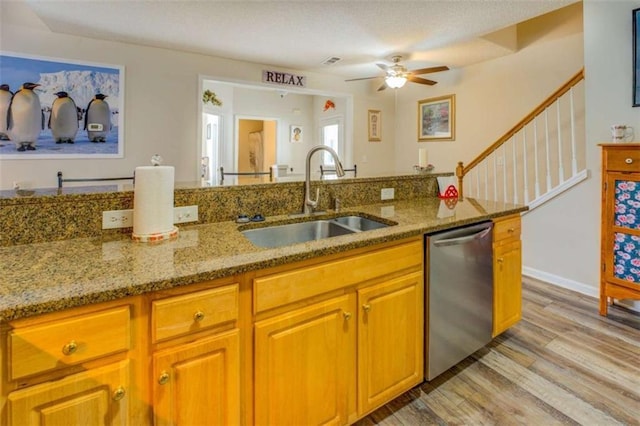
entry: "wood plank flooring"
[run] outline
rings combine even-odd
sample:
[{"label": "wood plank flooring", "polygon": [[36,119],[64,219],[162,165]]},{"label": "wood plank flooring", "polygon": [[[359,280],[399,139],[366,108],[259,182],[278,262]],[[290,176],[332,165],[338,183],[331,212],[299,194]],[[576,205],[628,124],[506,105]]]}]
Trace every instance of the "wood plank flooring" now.
[{"label": "wood plank flooring", "polygon": [[525,277],[523,281],[523,319],[488,345],[434,380],[416,387],[358,422],[358,426],[381,425],[551,425],[561,424],[582,425],[640,425],[640,315],[620,307],[610,307],[608,318],[600,317],[596,299]]}]

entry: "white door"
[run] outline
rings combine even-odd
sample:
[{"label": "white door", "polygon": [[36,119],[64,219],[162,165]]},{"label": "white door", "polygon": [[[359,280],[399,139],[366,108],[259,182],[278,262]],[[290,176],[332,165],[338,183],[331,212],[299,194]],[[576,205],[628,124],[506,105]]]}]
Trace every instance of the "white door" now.
[{"label": "white door", "polygon": [[220,149],[220,142],[222,138],[222,116],[207,113],[203,113],[203,126],[202,163],[200,176],[203,181],[207,181],[214,183],[218,178],[218,170],[220,166],[220,158],[221,154]]},{"label": "white door", "polygon": [[[337,153],[343,164],[343,166],[347,167],[343,159],[345,158],[344,153],[344,121],[342,115],[321,120],[320,131],[321,129],[321,138],[322,144],[331,148]],[[322,165],[331,168],[335,168],[333,158],[329,153],[325,151],[322,157]]]}]

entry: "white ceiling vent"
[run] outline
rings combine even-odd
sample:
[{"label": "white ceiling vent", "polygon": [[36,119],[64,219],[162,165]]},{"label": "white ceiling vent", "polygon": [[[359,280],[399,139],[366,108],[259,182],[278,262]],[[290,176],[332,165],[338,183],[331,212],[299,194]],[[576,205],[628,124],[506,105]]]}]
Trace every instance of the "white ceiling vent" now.
[{"label": "white ceiling vent", "polygon": [[336,63],[342,59],[338,57],[329,57],[322,62],[323,65],[328,65],[326,66],[332,65]]}]

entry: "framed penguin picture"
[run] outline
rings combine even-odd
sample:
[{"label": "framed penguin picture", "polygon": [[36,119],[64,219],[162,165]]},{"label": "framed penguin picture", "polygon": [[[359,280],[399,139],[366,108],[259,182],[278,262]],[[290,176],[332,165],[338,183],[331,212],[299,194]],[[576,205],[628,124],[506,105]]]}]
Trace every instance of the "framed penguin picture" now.
[{"label": "framed penguin picture", "polygon": [[120,66],[25,55],[0,51],[0,159],[11,159],[122,158],[124,154],[124,67]]}]

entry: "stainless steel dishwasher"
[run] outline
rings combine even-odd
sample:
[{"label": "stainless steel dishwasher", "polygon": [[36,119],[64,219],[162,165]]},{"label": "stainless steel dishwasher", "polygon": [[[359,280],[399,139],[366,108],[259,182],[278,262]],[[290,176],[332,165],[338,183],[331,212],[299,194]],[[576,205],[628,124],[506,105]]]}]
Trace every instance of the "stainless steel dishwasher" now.
[{"label": "stainless steel dishwasher", "polygon": [[425,340],[425,380],[431,380],[490,342],[492,338],[493,294],[492,239],[492,222],[484,222],[436,233],[425,235],[425,275],[426,279],[425,296],[425,329],[427,333]]}]

